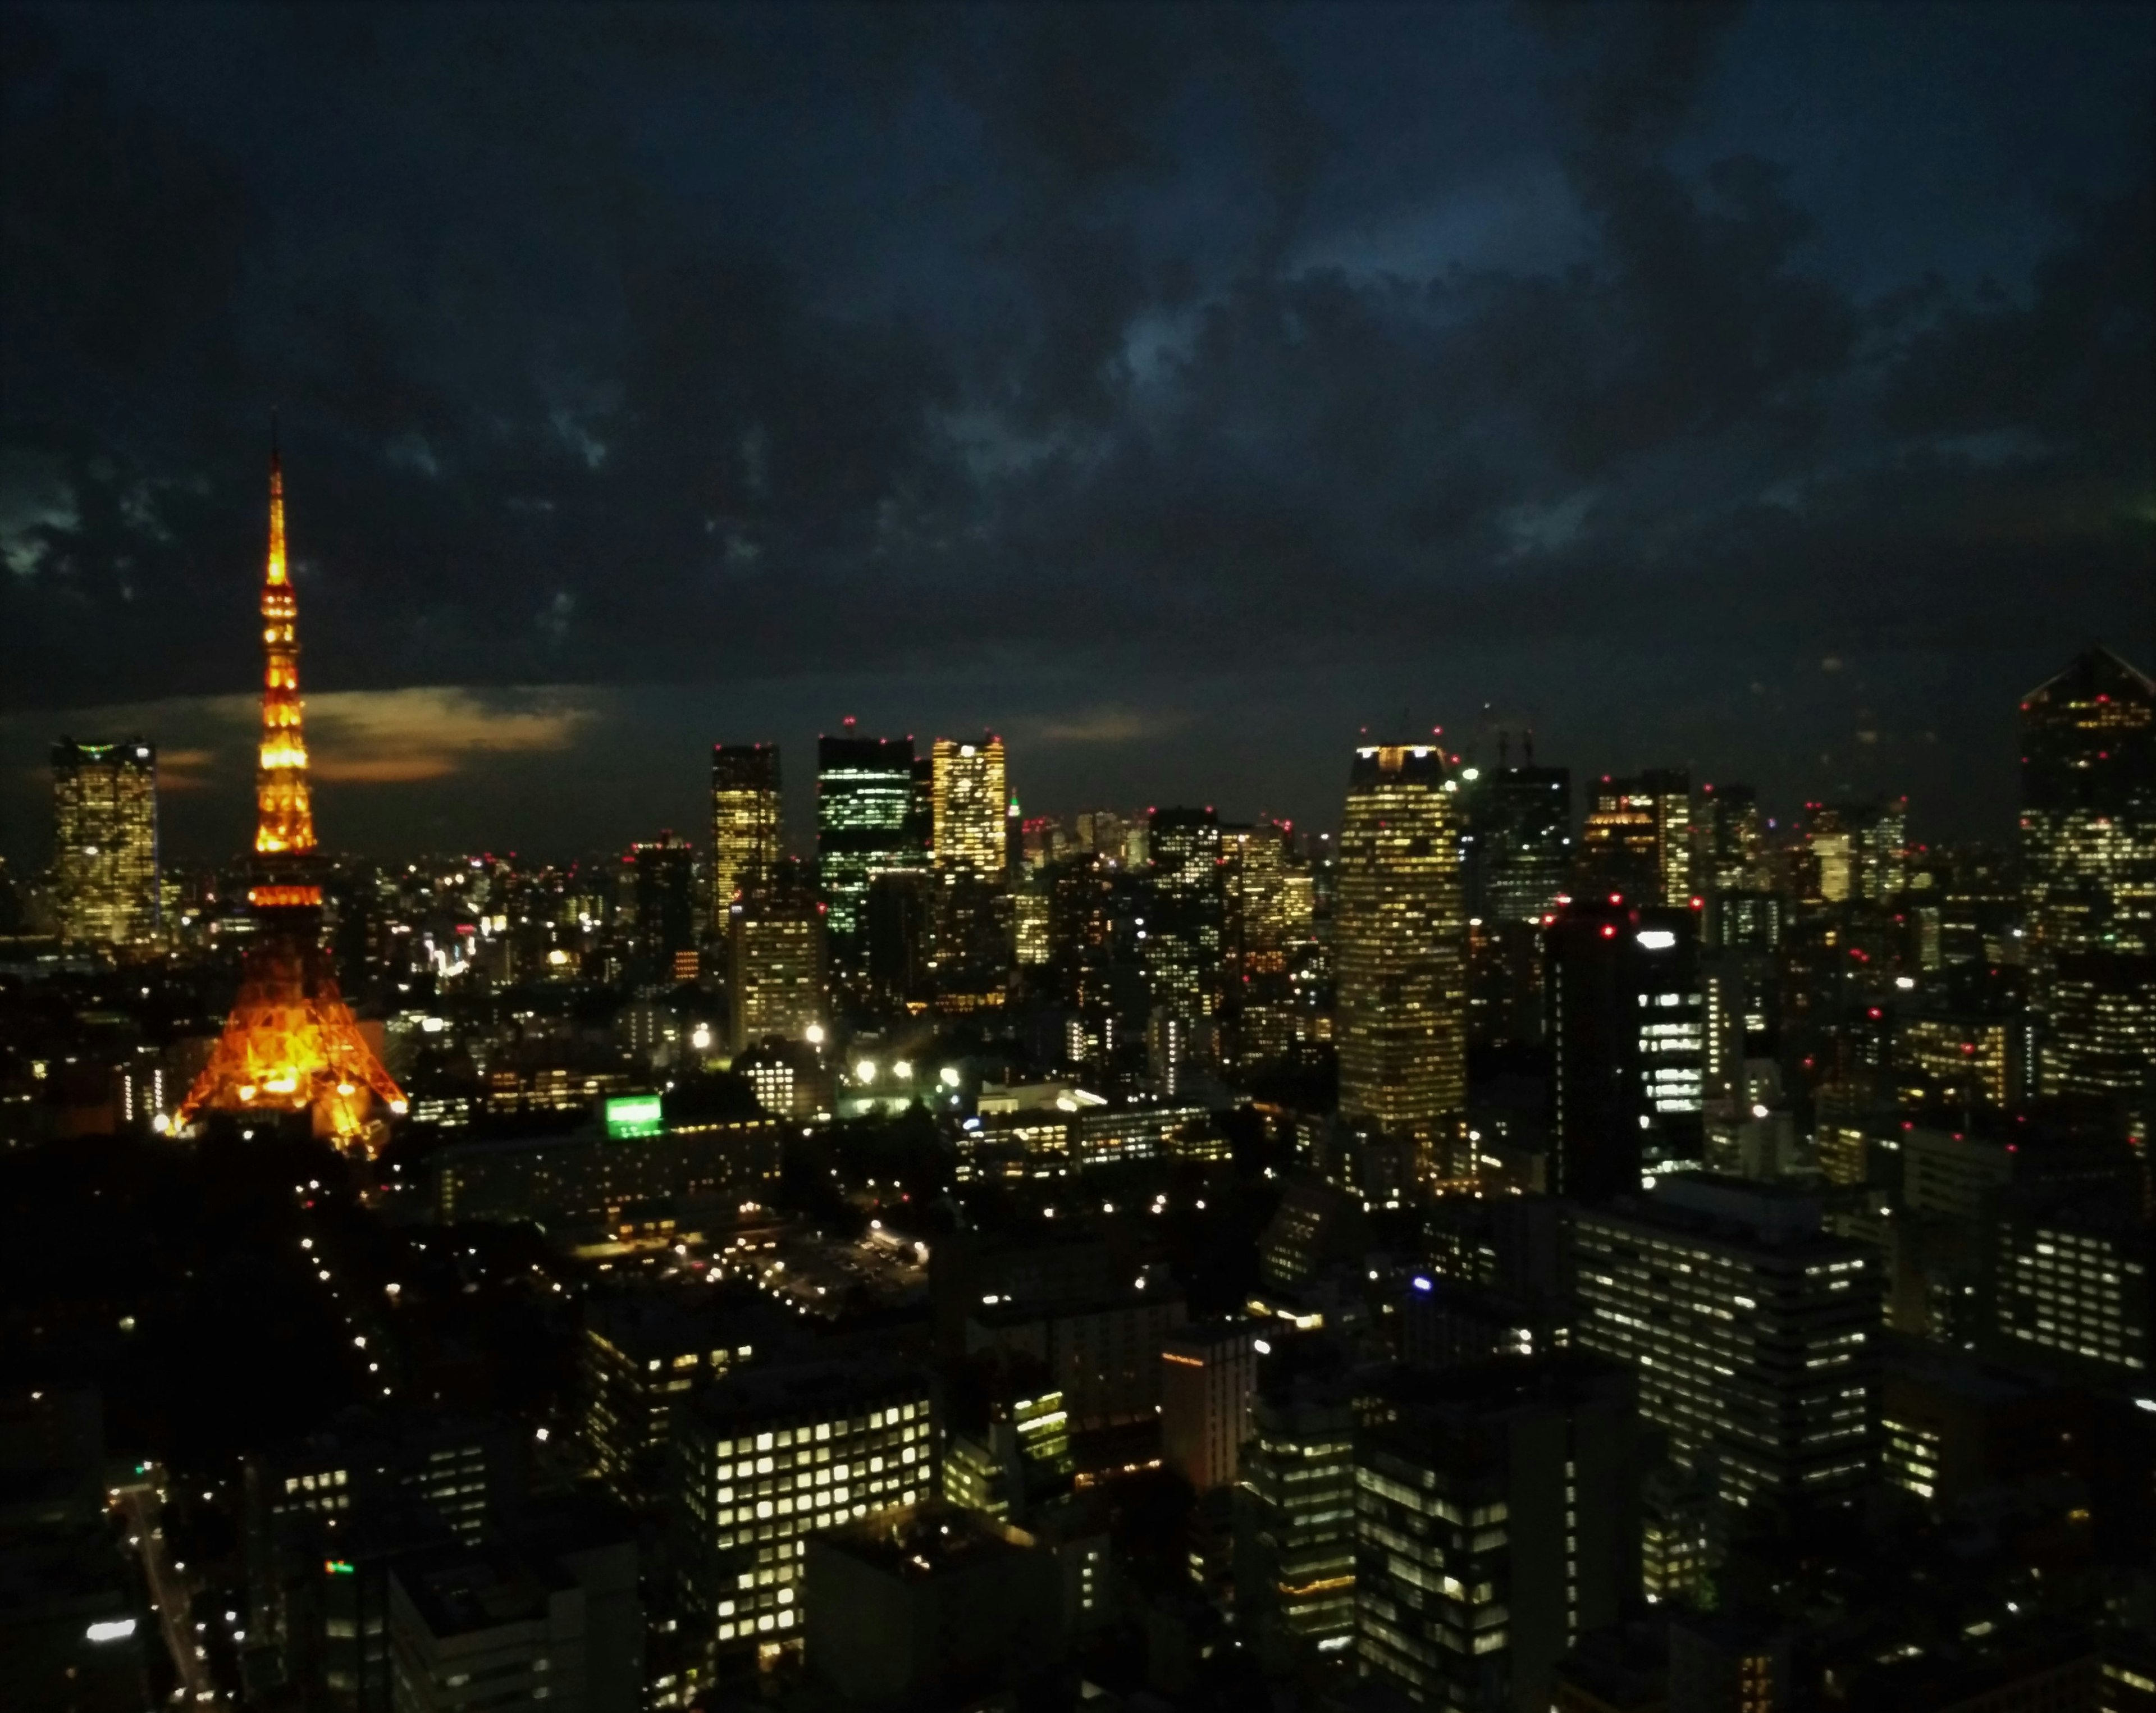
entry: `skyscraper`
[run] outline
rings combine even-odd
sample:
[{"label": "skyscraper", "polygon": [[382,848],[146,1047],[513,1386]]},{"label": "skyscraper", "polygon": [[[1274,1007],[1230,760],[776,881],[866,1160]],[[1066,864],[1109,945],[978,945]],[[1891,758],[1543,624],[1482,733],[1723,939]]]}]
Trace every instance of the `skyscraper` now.
[{"label": "skyscraper", "polygon": [[1763,821],[1758,807],[1756,789],[1744,783],[1702,786],[1698,884],[1709,893],[1763,892],[1771,889],[1771,876],[1767,869]]},{"label": "skyscraper", "polygon": [[1222,962],[1225,898],[1221,828],[1212,808],[1155,808],[1149,813],[1147,906],[1142,936],[1145,964],[1155,1013],[1187,1024],[1191,1057],[1205,1062],[1215,1058],[1214,1032],[1222,1000]]},{"label": "skyscraper", "polygon": [[711,776],[713,825],[711,920],[716,931],[724,933],[727,929],[729,906],[737,895],[767,882],[780,858],[780,753],[775,744],[714,745]]},{"label": "skyscraper", "polygon": [[331,957],[321,948],[322,861],[316,853],[297,669],[296,597],[288,571],[280,459],[273,446],[270,476],[269,542],[259,608],[265,659],[256,788],[258,818],[248,900],[258,924],[231,1013],[208,1062],[172,1121],[182,1130],[203,1109],[240,1114],[309,1113],[315,1133],[343,1144],[378,1142],[384,1132],[370,1112],[377,1098],[393,1115],[406,1110],[404,1095],[382,1065],[341,994]]},{"label": "skyscraper", "polygon": [[1553,1055],[1553,1192],[1589,1203],[1637,1189],[1645,1168],[1667,1161],[1699,1158],[1707,1023],[1697,949],[1697,911],[1628,906],[1604,900],[1574,901],[1548,931],[1548,1031]]},{"label": "skyscraper", "polygon": [[136,738],[118,742],[81,743],[64,737],[53,749],[55,889],[62,936],[71,943],[115,949],[152,939],[161,926],[156,756],[154,746]]},{"label": "skyscraper", "polygon": [[998,914],[1009,869],[1009,792],[1002,739],[990,734],[977,743],[938,738],[932,747],[932,863],[937,879],[931,924],[930,972],[937,1006],[961,1014],[1002,1004],[1011,961],[1009,932]]},{"label": "skyscraper", "polygon": [[807,886],[788,873],[799,864],[781,864],[770,882],[737,897],[729,912],[729,990],[732,1044],[737,1052],[773,1037],[797,1042],[822,1023],[826,1013],[823,908]]},{"label": "skyscraper", "polygon": [[1583,883],[1589,890],[1620,892],[1628,901],[1685,904],[1692,891],[1691,797],[1688,772],[1680,769],[1654,769],[1630,778],[1604,778],[1597,784],[1582,839]]},{"label": "skyscraper", "polygon": [[1466,824],[1467,909],[1486,923],[1537,922],[1568,890],[1572,859],[1570,774],[1566,768],[1527,766],[1463,770]]},{"label": "skyscraper", "polygon": [[2100,647],[2085,653],[2023,700],[2020,848],[2040,1088],[2047,1094],[2101,1096],[2143,1085],[2156,1058],[2156,683]]},{"label": "skyscraper", "polygon": [[694,895],[693,851],[668,829],[658,840],[634,844],[625,860],[629,867],[638,960],[644,980],[664,983],[680,978],[685,967],[692,977],[695,972],[693,957],[684,966],[677,962],[683,953],[695,953],[698,940],[698,913]]},{"label": "skyscraper", "polygon": [[1177,1329],[1163,1341],[1161,1426],[1163,1462],[1178,1471],[1200,1493],[1233,1484],[1237,1477],[1239,1450],[1250,1433],[1251,1395],[1255,1377],[1255,1322],[1247,1318],[1231,1321],[1194,1323]]},{"label": "skyscraper", "polygon": [[866,962],[866,907],[870,882],[876,873],[926,867],[928,853],[921,847],[914,813],[914,755],[912,738],[883,739],[859,736],[850,719],[840,736],[819,736],[818,756],[818,877],[819,895],[826,906],[829,952],[834,974],[859,975]]},{"label": "skyscraper", "polygon": [[1443,751],[1433,744],[1358,747],[1353,760],[1340,843],[1334,936],[1341,1111],[1344,1116],[1415,1141],[1424,1179],[1444,1176],[1443,1131],[1466,1105],[1466,928],[1460,881],[1456,792]]},{"label": "skyscraper", "polygon": [[932,748],[933,859],[941,871],[966,870],[984,878],[1000,881],[1007,867],[1006,813],[1009,797],[1004,747],[1001,738],[992,734],[974,743],[939,737]]}]

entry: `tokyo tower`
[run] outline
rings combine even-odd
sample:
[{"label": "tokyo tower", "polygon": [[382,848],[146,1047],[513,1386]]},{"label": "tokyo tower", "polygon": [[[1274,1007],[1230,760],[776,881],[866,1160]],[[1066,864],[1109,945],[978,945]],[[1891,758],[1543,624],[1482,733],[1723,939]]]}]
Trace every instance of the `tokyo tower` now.
[{"label": "tokyo tower", "polygon": [[344,1146],[373,1148],[385,1129],[371,1110],[377,1099],[392,1115],[406,1110],[405,1097],[371,1049],[339,990],[331,959],[321,947],[322,860],[316,854],[297,670],[296,599],[287,568],[281,462],[273,444],[270,464],[268,557],[260,602],[265,663],[256,792],[258,819],[248,897],[257,926],[231,1013],[206,1065],[174,1118],[182,1131],[203,1111],[311,1114],[313,1131]]}]

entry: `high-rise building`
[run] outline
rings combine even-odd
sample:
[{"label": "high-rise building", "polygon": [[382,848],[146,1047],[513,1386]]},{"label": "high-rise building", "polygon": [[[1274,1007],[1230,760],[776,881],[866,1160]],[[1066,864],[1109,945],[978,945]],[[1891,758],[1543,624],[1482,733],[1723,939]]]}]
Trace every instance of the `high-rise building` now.
[{"label": "high-rise building", "polygon": [[1638,1374],[1640,1415],[1666,1432],[1672,1460],[1711,1476],[1724,1504],[1836,1502],[1859,1494],[1879,1475],[1881,1303],[1878,1253],[1871,1244],[1825,1235],[1818,1199],[1775,1187],[1699,1173],[1666,1176],[1652,1195],[1576,1213],[1571,1233],[1578,1302],[1574,1344],[1630,1365]]},{"label": "high-rise building", "polygon": [[1246,1318],[1240,1321],[1188,1324],[1167,1336],[1162,1345],[1161,1424],[1163,1459],[1201,1494],[1236,1481],[1239,1449],[1249,1433],[1251,1395],[1255,1375],[1255,1323]]},{"label": "high-rise building", "polygon": [[1006,870],[1008,857],[1006,818],[1009,797],[1004,746],[1001,738],[992,734],[974,743],[939,737],[932,748],[932,852],[935,867],[941,871],[964,870],[982,878],[1000,882]]},{"label": "high-rise building", "polygon": [[1238,1620],[1254,1634],[1263,1660],[1302,1653],[1337,1654],[1352,1646],[1354,1628],[1356,1474],[1353,1441],[1357,1423],[1355,1387],[1350,1373],[1314,1344],[1306,1354],[1291,1336],[1274,1339],[1260,1365],[1251,1407],[1251,1431],[1241,1458],[1236,1494],[1236,1572]]},{"label": "high-rise building", "polygon": [[1504,766],[1463,771],[1467,914],[1486,923],[1531,924],[1557,908],[1559,897],[1568,891],[1573,863],[1571,782],[1568,768]]},{"label": "high-rise building", "polygon": [[1434,744],[1359,747],[1353,764],[1340,844],[1333,939],[1337,987],[1336,1019],[1341,1112],[1381,1131],[1414,1138],[1425,1180],[1447,1174],[1446,1129],[1466,1106],[1466,950],[1455,790],[1443,751]]},{"label": "high-rise building", "polygon": [[1356,1658],[1359,1667],[1419,1705],[1481,1710],[1547,1708],[1557,1663],[1583,1634],[1612,1623],[1639,1590],[1638,1484],[1632,1377],[1618,1366],[1577,1353],[1565,1353],[1397,1377],[1357,1439]]},{"label": "high-rise building", "polygon": [[2020,847],[2032,1003],[2038,1032],[2038,1085],[2046,1094],[2101,1097],[2143,1085],[2156,1057],[2156,684],[2107,650],[2092,648],[2023,700]]},{"label": "high-rise building", "polygon": [[737,896],[767,884],[776,868],[782,853],[780,754],[776,744],[715,744],[712,752],[711,782],[712,801],[711,920],[716,933],[726,932],[729,908]]},{"label": "high-rise building", "polygon": [[1548,1037],[1553,1052],[1551,1192],[1588,1203],[1636,1190],[1650,1167],[1700,1157],[1709,1023],[1699,964],[1696,911],[1584,900],[1568,905],[1548,931]]},{"label": "high-rise building", "polygon": [[780,879],[737,899],[729,913],[729,992],[732,1041],[736,1052],[769,1038],[806,1039],[809,1029],[820,1027],[826,1016],[823,907],[806,886],[786,879],[783,869]]},{"label": "high-rise building", "polygon": [[826,907],[829,956],[834,973],[851,977],[863,973],[868,954],[867,896],[871,880],[879,873],[926,868],[928,857],[915,813],[912,738],[884,739],[858,736],[850,719],[843,733],[819,736],[818,758],[818,877],[819,894]]},{"label": "high-rise building", "polygon": [[1003,740],[991,734],[976,744],[938,738],[932,750],[932,864],[937,878],[930,922],[930,978],[937,1007],[961,1014],[1002,1005],[1012,961],[1010,935],[1002,905],[1009,870],[1009,793]]},{"label": "high-rise building", "polygon": [[1984,1269],[1989,1339],[2003,1357],[2042,1362],[2073,1375],[2145,1388],[2156,1363],[2156,1228],[2139,1208],[2074,1192],[2030,1192],[1994,1198],[1989,1212]]},{"label": "high-rise building", "polygon": [[54,840],[54,890],[62,937],[72,944],[115,949],[153,940],[162,926],[156,751],[153,746],[137,738],[115,742],[79,742],[64,737],[53,748]]},{"label": "high-rise building", "polygon": [[1588,891],[1617,892],[1627,901],[1686,904],[1693,890],[1691,793],[1688,772],[1680,769],[1654,769],[1630,778],[1604,777],[1595,786],[1582,839],[1583,885]]},{"label": "high-rise building", "polygon": [[1153,808],[1148,815],[1148,863],[1146,912],[1142,934],[1144,958],[1154,1013],[1183,1024],[1190,1057],[1202,1063],[1213,1060],[1215,1023],[1223,1003],[1223,944],[1226,901],[1220,825],[1212,808]]},{"label": "high-rise building", "polygon": [[1754,787],[1743,783],[1709,784],[1700,788],[1697,852],[1699,885],[1711,894],[1765,892],[1771,890],[1772,878],[1767,863],[1765,827]]},{"label": "high-rise building", "polygon": [[1296,1002],[1292,962],[1311,938],[1310,874],[1294,844],[1292,829],[1286,823],[1265,821],[1255,827],[1224,829],[1224,1051],[1237,1066],[1254,1066],[1286,1059],[1294,1050]]},{"label": "high-rise building", "polygon": [[894,1358],[750,1367],[689,1397],[675,1422],[675,1486],[681,1581],[686,1601],[719,1672],[798,1647],[801,1634],[805,1538],[818,1531],[932,1497],[937,1485],[928,1376],[910,1363]]},{"label": "high-rise building", "polygon": [[624,860],[629,872],[637,960],[646,980],[665,983],[680,974],[677,962],[685,954],[690,954],[690,974],[694,974],[694,956],[701,936],[695,891],[694,853],[688,844],[667,830],[657,840],[633,844]]},{"label": "high-rise building", "polygon": [[324,868],[316,849],[297,668],[296,594],[289,576],[280,458],[273,444],[270,476],[269,542],[259,607],[265,660],[256,787],[258,819],[247,898],[256,924],[232,1011],[206,1064],[173,1119],[182,1131],[203,1110],[245,1115],[308,1113],[314,1132],[341,1144],[378,1144],[385,1132],[371,1110],[378,1100],[390,1114],[402,1115],[407,1104],[341,996],[332,957],[321,945]]},{"label": "high-rise building", "polygon": [[1863,902],[1880,905],[1897,897],[1906,888],[1907,875],[1907,798],[1878,799],[1866,803],[1806,805],[1805,845],[1818,896],[1830,903]]}]

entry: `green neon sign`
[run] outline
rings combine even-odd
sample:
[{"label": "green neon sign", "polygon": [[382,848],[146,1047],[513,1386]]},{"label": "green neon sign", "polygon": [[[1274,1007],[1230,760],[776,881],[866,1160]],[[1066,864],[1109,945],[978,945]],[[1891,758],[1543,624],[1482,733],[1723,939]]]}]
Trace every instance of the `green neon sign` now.
[{"label": "green neon sign", "polygon": [[611,1097],[605,1101],[604,1121],[608,1136],[617,1139],[651,1136],[663,1132],[661,1097],[653,1095]]},{"label": "green neon sign", "polygon": [[327,1560],[325,1563],[326,1572],[334,1575],[350,1575],[355,1573],[354,1566],[350,1562],[339,1560]]}]

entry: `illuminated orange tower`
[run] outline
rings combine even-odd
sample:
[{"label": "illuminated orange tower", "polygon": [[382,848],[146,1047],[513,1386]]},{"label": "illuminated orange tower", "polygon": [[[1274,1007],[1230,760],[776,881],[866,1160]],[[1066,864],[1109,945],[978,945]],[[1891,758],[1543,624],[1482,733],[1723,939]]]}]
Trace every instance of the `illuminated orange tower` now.
[{"label": "illuminated orange tower", "polygon": [[231,1015],[200,1077],[175,1117],[182,1129],[201,1111],[311,1113],[315,1133],[347,1146],[368,1146],[381,1133],[370,1108],[378,1098],[393,1115],[405,1110],[405,1098],[368,1044],[339,990],[331,960],[321,946],[322,896],[298,681],[295,594],[288,573],[280,459],[272,445],[268,557],[260,602],[265,663],[256,792],[258,815],[249,900],[258,925]]}]

